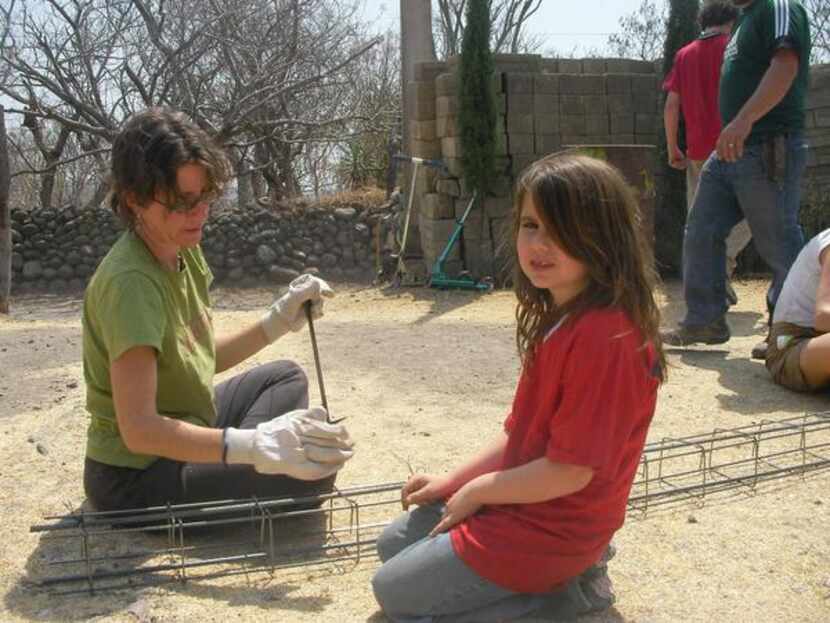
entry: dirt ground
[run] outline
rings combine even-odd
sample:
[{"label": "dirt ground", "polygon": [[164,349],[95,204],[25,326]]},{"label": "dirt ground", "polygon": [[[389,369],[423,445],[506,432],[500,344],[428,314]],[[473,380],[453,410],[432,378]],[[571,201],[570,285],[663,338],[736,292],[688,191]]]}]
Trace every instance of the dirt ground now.
[{"label": "dirt ground", "polygon": [[[83,500],[81,481],[86,421],[81,363],[80,297],[25,296],[14,299],[12,316],[0,316],[0,499],[2,522],[0,529],[0,621],[360,621],[383,622],[368,586],[376,559],[334,569],[294,570],[272,577],[238,576],[93,596],[53,597],[27,589],[26,578],[47,554],[40,536],[28,530],[45,515],[77,508]],[[409,463],[418,470],[445,471],[497,432],[510,405],[518,368],[514,345],[513,296],[509,291],[484,295],[433,292],[423,289],[391,291],[343,285],[316,327],[329,400],[334,415],[348,416],[347,424],[358,445],[355,457],[339,475],[339,487],[405,480]],[[615,609],[584,621],[626,622],[830,622],[830,470],[806,479],[790,479],[750,497],[737,495],[722,501],[629,520],[616,537],[619,554],[609,567],[619,597]],[[725,346],[670,351],[670,379],[662,389],[649,440],[682,436],[828,409],[828,395],[798,395],[774,386],[762,364],[749,358],[750,347],[763,335],[763,281],[737,282],[738,304],[728,315],[734,338]],[[218,333],[255,320],[274,295],[270,290],[221,290],[214,295],[216,329]],[[288,336],[241,367],[283,357],[295,359],[309,371],[313,401],[317,395],[310,344],[306,332]],[[682,310],[677,284],[668,284],[663,298],[666,325],[672,325]]]}]

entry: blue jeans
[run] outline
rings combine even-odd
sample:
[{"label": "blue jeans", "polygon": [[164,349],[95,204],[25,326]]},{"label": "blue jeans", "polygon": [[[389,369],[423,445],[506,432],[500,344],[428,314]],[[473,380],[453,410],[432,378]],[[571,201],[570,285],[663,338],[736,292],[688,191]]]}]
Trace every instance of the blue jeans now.
[{"label": "blue jeans", "polygon": [[767,294],[768,310],[774,307],[788,271],[804,243],[803,235],[798,218],[800,206],[800,186],[807,159],[807,145],[802,134],[790,134],[786,141],[786,167],[782,180],[771,181],[763,156],[764,144],[745,146],[743,158],[733,163],[719,160],[714,152],[704,165],[693,207],[686,225],[683,248],[683,285],[687,311],[683,324],[687,326],[706,325],[723,317],[727,310],[726,295],[726,239],[733,227],[745,217],[748,222],[756,249],[772,270],[773,278]]},{"label": "blue jeans", "polygon": [[518,593],[499,586],[481,577],[455,555],[448,532],[432,538],[427,536],[440,519],[443,509],[443,503],[420,507],[400,516],[387,527],[377,541],[378,552],[383,564],[371,580],[376,599],[389,619],[397,623],[483,623],[512,620],[542,607],[551,596],[546,595]]}]

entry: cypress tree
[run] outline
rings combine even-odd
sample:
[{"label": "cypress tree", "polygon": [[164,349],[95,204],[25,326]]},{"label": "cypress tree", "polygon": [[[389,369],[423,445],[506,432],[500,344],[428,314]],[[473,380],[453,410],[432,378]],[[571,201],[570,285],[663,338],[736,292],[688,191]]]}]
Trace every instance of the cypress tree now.
[{"label": "cypress tree", "polygon": [[494,176],[495,164],[495,145],[496,104],[493,86],[494,62],[490,47],[491,26],[489,0],[469,0],[467,9],[460,61],[459,98],[459,110],[458,119],[461,141],[462,159],[462,171],[470,188],[477,192],[480,201],[488,190]]},{"label": "cypress tree", "polygon": [[[655,242],[655,255],[662,272],[679,273],[681,268],[682,245],[686,216],[686,195],[685,172],[674,169],[668,165],[668,154],[665,134],[661,130],[658,148],[658,170],[662,172],[663,182],[655,216],[655,231],[661,232]],[[671,70],[677,51],[696,38],[699,34],[698,17],[700,6],[699,0],[669,0],[669,14],[663,51],[662,68],[663,77]],[[682,148],[685,135],[682,120],[678,138]],[[661,112],[665,101],[666,93],[661,100]]]}]

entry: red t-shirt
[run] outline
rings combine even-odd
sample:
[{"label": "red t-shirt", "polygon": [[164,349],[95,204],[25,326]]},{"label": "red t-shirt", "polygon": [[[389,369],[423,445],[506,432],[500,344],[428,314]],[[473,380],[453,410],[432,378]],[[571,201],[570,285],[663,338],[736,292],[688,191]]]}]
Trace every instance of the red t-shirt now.
[{"label": "red t-shirt", "polygon": [[673,66],[663,84],[663,90],[678,93],[685,122],[687,146],[687,157],[693,160],[705,160],[714,149],[721,130],[721,121],[718,106],[718,97],[720,74],[724,51],[730,36],[723,34],[705,35],[683,47],[677,52]]},{"label": "red t-shirt", "polygon": [[451,537],[455,553],[482,577],[514,591],[530,593],[547,592],[588,568],[600,558],[615,531],[623,524],[627,501],[654,411],[658,381],[654,374],[655,356],[651,345],[643,345],[642,336],[623,312],[615,310],[591,310],[563,323],[548,336],[537,352],[533,365],[521,374],[511,413],[504,424],[509,437],[501,469],[512,469],[544,456],[554,462],[588,466],[595,470],[591,482],[579,492],[540,503],[487,506],[452,530]]}]

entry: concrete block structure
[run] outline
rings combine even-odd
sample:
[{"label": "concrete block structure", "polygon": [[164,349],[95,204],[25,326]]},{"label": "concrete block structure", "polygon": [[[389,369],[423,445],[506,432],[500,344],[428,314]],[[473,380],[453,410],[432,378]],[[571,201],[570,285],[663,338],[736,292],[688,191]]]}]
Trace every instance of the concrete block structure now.
[{"label": "concrete block structure", "polygon": [[[571,145],[642,145],[655,140],[657,131],[658,81],[653,64],[621,59],[545,59],[537,55],[496,55],[493,87],[498,104],[497,141],[497,175],[493,182],[493,194],[476,206],[466,222],[462,237],[451,255],[453,265],[467,270],[476,277],[491,276],[501,279],[509,263],[512,192],[516,179],[526,167],[539,158]],[[439,256],[470,200],[470,192],[462,176],[461,165],[462,149],[458,125],[458,57],[452,57],[445,63],[428,62],[417,65],[410,110],[414,111],[408,120],[413,142],[413,155],[430,158],[441,158],[447,165],[449,175],[434,175],[416,193],[415,202],[419,212],[421,250],[428,270]],[[649,148],[633,147],[638,163],[650,161],[644,154]],[[625,160],[626,148],[618,147],[611,151],[614,160]],[[434,111],[434,117],[427,119],[429,111]],[[430,138],[434,126],[435,138]]]},{"label": "concrete block structure", "polygon": [[[579,147],[618,166],[639,194],[642,220],[649,236],[653,235],[655,188],[659,187],[659,173],[656,161],[656,144],[662,132],[662,117],[659,68],[653,63],[624,59],[546,59],[536,55],[496,55],[493,85],[498,105],[497,140],[497,173],[493,183],[493,194],[475,208],[468,219],[462,236],[452,255],[447,271],[466,269],[475,277],[504,278],[510,252],[512,190],[520,173],[535,160],[568,147]],[[449,173],[440,175],[430,170],[421,171],[415,198],[420,225],[420,241],[427,273],[441,252],[470,199],[471,192],[463,178],[461,166],[462,149],[458,124],[458,57],[452,57],[445,63],[430,61],[416,65],[416,79],[406,86],[411,111],[407,120],[415,156],[443,159]],[[805,202],[830,193],[830,65],[813,66],[807,113],[807,134],[811,147],[805,185]]]}]

